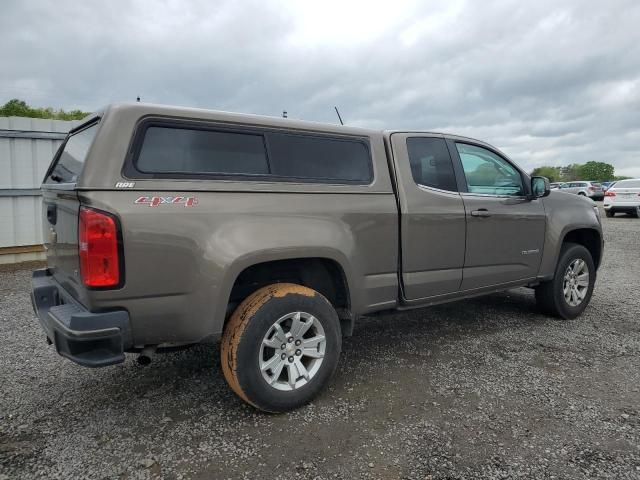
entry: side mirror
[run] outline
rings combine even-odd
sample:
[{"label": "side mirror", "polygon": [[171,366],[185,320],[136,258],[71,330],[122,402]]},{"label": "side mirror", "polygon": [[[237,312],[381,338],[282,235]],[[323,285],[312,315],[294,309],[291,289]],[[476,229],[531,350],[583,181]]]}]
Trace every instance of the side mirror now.
[{"label": "side mirror", "polygon": [[539,176],[535,176],[531,178],[531,190],[533,198],[540,198],[548,196],[551,192],[549,180],[545,177]]}]

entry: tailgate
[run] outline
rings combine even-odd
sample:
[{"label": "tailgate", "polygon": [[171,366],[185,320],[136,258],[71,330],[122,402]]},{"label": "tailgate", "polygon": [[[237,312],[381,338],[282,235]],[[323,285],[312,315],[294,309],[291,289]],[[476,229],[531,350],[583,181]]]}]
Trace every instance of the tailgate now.
[{"label": "tailgate", "polygon": [[76,187],[77,181],[83,170],[85,161],[98,129],[98,124],[95,120],[71,131],[54,158],[42,185],[43,199],[43,233],[48,265],[54,279],[76,299],[80,301],[84,288],[81,281],[78,239],[78,224],[80,204]]},{"label": "tailgate", "polygon": [[43,232],[48,266],[55,279],[78,300],[77,291],[82,287],[79,268],[78,241],[78,225],[79,203],[77,194],[74,190],[56,189],[43,187]]}]

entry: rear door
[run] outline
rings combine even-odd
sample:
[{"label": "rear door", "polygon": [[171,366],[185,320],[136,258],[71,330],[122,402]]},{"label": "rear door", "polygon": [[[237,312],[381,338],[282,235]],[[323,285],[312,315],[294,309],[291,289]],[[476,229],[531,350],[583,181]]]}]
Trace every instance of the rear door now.
[{"label": "rear door", "polygon": [[55,279],[70,293],[75,297],[79,298],[78,290],[81,286],[79,267],[78,244],[78,218],[80,205],[76,189],[77,180],[83,169],[85,160],[98,128],[98,124],[94,122],[73,131],[67,138],[55,156],[42,185],[43,197],[43,231],[48,265]]},{"label": "rear door", "polygon": [[544,244],[546,221],[542,200],[528,198],[528,177],[498,152],[486,146],[468,141],[449,140],[450,149],[454,154],[463,173],[465,184],[461,189],[466,216],[466,249],[461,290],[470,290],[532,278],[537,275]]},{"label": "rear door", "polygon": [[465,241],[465,210],[458,188],[451,157],[445,139],[440,135],[404,133],[393,133],[391,137],[397,186],[401,212],[401,275],[404,298],[410,300],[454,293],[460,289],[464,261]]}]

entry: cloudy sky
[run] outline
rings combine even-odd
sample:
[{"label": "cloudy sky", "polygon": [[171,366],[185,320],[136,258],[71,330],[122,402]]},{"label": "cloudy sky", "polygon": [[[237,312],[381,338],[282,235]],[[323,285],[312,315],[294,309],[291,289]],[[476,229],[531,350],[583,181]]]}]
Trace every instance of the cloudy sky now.
[{"label": "cloudy sky", "polygon": [[639,0],[509,1],[351,1],[347,0],[297,1],[247,1],[221,0],[148,2],[3,0],[0,21],[2,44],[0,51],[0,104],[16,96],[34,105],[92,110],[110,102],[133,100],[139,94],[144,101],[272,115],[288,110],[290,117],[336,123],[333,105],[338,105],[347,124],[377,128],[438,130],[468,135],[496,144],[527,169],[546,164],[558,165],[596,160],[614,164],[618,175],[640,176],[640,4]]}]

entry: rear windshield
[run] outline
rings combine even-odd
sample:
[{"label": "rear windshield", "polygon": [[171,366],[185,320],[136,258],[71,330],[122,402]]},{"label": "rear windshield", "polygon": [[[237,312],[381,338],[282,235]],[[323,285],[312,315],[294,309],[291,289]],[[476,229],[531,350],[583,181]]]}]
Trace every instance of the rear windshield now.
[{"label": "rear windshield", "polygon": [[86,128],[72,134],[65,142],[61,153],[55,165],[46,181],[49,183],[74,183],[82,171],[87,154],[98,128],[98,124],[94,124]]},{"label": "rear windshield", "polygon": [[616,182],[613,188],[617,189],[618,188],[640,188],[640,180],[624,180]]},{"label": "rear windshield", "polygon": [[599,184],[601,183],[591,182],[591,185],[594,187],[600,187],[603,185]]},{"label": "rear windshield", "polygon": [[252,177],[261,181],[300,181],[324,183],[343,183],[370,184],[373,176],[368,144],[362,140],[313,135],[264,131],[233,131],[158,125],[150,125],[145,130],[134,164],[135,169],[125,171],[128,177],[159,178],[201,178]]}]

